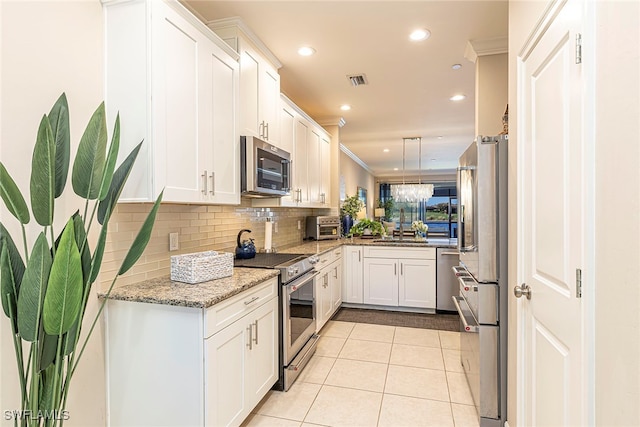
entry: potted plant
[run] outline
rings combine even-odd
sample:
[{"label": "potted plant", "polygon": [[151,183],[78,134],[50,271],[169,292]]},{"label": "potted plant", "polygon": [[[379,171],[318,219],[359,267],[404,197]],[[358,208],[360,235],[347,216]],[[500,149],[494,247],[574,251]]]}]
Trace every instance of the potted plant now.
[{"label": "potted plant", "polygon": [[[30,211],[20,190],[4,165],[0,161],[0,194],[10,214],[18,220],[22,229],[22,239],[16,241],[0,222],[0,282],[2,309],[10,321],[20,384],[21,406],[20,416],[15,416],[14,424],[24,426],[59,426],[69,416],[65,408],[71,380],[105,304],[104,300],[88,331],[81,330],[91,288],[99,273],[106,243],[108,223],[140,149],[140,142],[116,170],[119,147],[119,115],[116,119],[111,142],[108,147],[104,102],[94,112],[80,140],[71,173],[73,191],[85,205],[83,215],[78,211],[69,217],[62,230],[54,230],[55,201],[64,193],[71,155],[70,151],[69,110],[64,92],[48,114],[41,119],[33,152],[30,181]],[[129,270],[138,260],[148,243],[162,197],[160,194],[123,261],[107,292],[108,296],[117,278]],[[32,216],[43,229],[29,248],[25,227]],[[92,249],[87,237],[95,219],[100,230],[97,242]],[[21,254],[15,241],[23,243]]]},{"label": "potted plant", "polygon": [[351,228],[349,235],[372,236],[370,237],[378,236],[382,236],[386,235],[386,231],[384,227],[380,222],[365,218],[361,220]]},{"label": "potted plant", "polygon": [[341,207],[342,227],[344,235],[349,235],[350,230],[353,225],[353,220],[364,206],[364,203],[359,199],[357,195],[347,196],[343,202]]}]

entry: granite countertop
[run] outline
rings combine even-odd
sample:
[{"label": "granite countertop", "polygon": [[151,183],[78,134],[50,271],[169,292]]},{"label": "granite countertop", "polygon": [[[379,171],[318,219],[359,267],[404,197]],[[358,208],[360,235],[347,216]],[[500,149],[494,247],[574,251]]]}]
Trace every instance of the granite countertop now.
[{"label": "granite countertop", "polygon": [[[108,299],[199,308],[206,308],[212,306],[241,292],[279,275],[279,271],[270,269],[234,268],[232,276],[196,284],[190,284],[171,281],[170,276],[165,276],[113,289]],[[105,298],[105,292],[98,293],[99,298]]]},{"label": "granite countertop", "polygon": [[457,239],[435,238],[427,239],[427,242],[419,242],[415,241],[411,238],[405,238],[402,242],[394,241],[377,241],[381,239],[366,239],[355,237],[357,238],[344,238],[333,240],[310,241],[291,247],[277,251],[281,253],[320,254],[341,246],[348,245],[377,246],[400,247],[436,247],[453,248],[457,247]]},{"label": "granite countertop", "polygon": [[[278,275],[279,270],[234,267],[233,276],[196,284],[189,284],[171,281],[170,276],[165,276],[112,289],[109,299],[170,305],[199,308],[207,308]],[[378,239],[346,238],[334,240],[310,241],[278,251],[280,253],[309,254],[321,254],[345,245],[381,246],[394,247],[444,247],[451,248],[456,246],[455,239],[430,239],[426,242],[417,242],[407,238],[404,242],[374,241]],[[103,299],[106,293],[102,292],[97,295]]]}]

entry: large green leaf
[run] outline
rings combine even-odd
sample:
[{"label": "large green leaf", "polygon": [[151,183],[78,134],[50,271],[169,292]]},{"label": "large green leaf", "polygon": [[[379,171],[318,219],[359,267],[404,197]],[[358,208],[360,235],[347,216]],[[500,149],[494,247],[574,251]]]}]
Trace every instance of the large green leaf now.
[{"label": "large green leaf", "polygon": [[77,153],[74,162],[72,173],[72,184],[75,193],[84,198],[92,200],[98,198],[104,170],[105,163],[107,136],[106,128],[105,107],[103,101],[92,116],[80,141]]},{"label": "large green leaf", "polygon": [[142,254],[147,245],[151,235],[157,212],[161,203],[163,192],[161,192],[154,204],[152,209],[145,220],[126,256],[125,257],[118,273],[120,275],[124,274],[127,271],[135,264]]},{"label": "large green leaf", "polygon": [[52,335],[42,332],[40,339],[41,342],[40,349],[41,352],[39,360],[39,370],[44,370],[55,361],[56,357],[58,342],[59,338],[64,340],[64,336],[60,337],[57,335]]},{"label": "large green leaf", "polygon": [[0,288],[3,311],[8,318],[12,312],[14,317],[13,326],[14,332],[17,332],[17,301],[20,288],[20,284],[24,275],[25,267],[22,259],[13,240],[4,226],[0,222]]},{"label": "large green leaf", "polygon": [[7,208],[12,215],[17,218],[20,223],[25,224],[29,223],[30,217],[28,209],[25,200],[15,182],[7,171],[4,165],[0,161],[0,196],[3,200]]},{"label": "large green leaf", "polygon": [[24,340],[32,342],[38,339],[38,335],[42,310],[44,301],[44,297],[52,261],[47,241],[45,235],[41,232],[36,240],[21,283],[18,298],[17,312],[19,333]]},{"label": "large green leaf", "polygon": [[55,144],[55,198],[59,197],[62,193],[65,187],[68,173],[70,158],[70,139],[69,116],[69,110],[66,95],[64,92],[58,99],[52,108],[49,114],[49,119]]},{"label": "large green leaf", "polygon": [[83,316],[79,316],[74,323],[68,332],[64,335],[64,339],[63,344],[64,345],[63,352],[64,355],[68,355],[75,350],[76,339],[77,333],[78,323],[82,321]]},{"label": "large green leaf", "polygon": [[65,227],[50,271],[49,280],[45,295],[42,320],[45,332],[52,335],[61,335],[70,329],[77,318],[81,307],[83,292],[82,265],[79,251],[75,241],[74,221],[71,217]]},{"label": "large green leaf", "polygon": [[103,223],[100,235],[94,251],[91,268],[91,272],[89,280],[89,285],[93,284],[98,276],[102,261],[105,248],[107,234],[108,228],[108,223]]},{"label": "large green leaf", "polygon": [[89,248],[89,243],[87,240],[84,221],[77,211],[72,217],[74,225],[74,235],[77,248],[82,248],[81,255],[80,253],[81,259],[83,282],[86,286],[88,282],[91,266],[91,254]]},{"label": "large green leaf", "polygon": [[36,220],[40,225],[47,226],[52,224],[53,219],[55,184],[55,144],[50,124],[46,115],[44,115],[40,123],[36,143],[33,152],[30,187],[31,205],[33,214]]},{"label": "large green leaf", "polygon": [[119,198],[123,188],[136,160],[136,159],[141,147],[142,143],[141,141],[132,151],[122,163],[115,172],[107,195],[99,204],[98,211],[98,221],[101,225],[108,221],[110,216]]},{"label": "large green leaf", "polygon": [[113,177],[115,166],[119,151],[120,139],[120,123],[119,114],[118,114],[115,121],[111,144],[110,145],[100,188],[99,200],[104,200],[108,194]]}]

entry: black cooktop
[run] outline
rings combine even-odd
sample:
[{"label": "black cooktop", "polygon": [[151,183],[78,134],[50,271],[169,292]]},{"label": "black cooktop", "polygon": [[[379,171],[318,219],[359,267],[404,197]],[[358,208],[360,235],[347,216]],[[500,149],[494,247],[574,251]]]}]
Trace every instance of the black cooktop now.
[{"label": "black cooktop", "polygon": [[297,258],[304,257],[300,254],[270,253],[257,253],[254,258],[246,259],[234,259],[234,266],[237,267],[260,268],[274,268]]}]

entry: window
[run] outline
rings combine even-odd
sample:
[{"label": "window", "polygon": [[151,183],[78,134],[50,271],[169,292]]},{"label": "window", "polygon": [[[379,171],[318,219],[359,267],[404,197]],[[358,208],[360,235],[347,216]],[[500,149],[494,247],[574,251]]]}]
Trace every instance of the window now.
[{"label": "window", "polygon": [[386,212],[385,219],[396,223],[396,229],[399,229],[400,217],[400,209],[404,209],[405,215],[404,228],[409,230],[414,220],[421,220],[429,226],[428,236],[432,237],[457,238],[457,203],[456,186],[455,182],[447,182],[445,183],[433,183],[434,187],[434,192],[432,197],[425,202],[403,203],[394,201],[390,204],[392,186],[397,185],[384,183],[380,185],[380,201],[387,207],[391,206],[390,212]]}]

